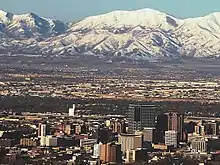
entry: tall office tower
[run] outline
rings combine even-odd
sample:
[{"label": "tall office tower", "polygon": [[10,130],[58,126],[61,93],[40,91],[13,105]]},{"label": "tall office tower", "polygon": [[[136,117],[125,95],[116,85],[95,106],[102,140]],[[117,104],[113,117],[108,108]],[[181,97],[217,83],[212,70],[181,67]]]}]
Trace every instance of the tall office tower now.
[{"label": "tall office tower", "polygon": [[177,138],[177,132],[173,130],[169,131],[165,131],[165,145],[170,146],[174,146],[172,147],[177,148],[178,143]]},{"label": "tall office tower", "polygon": [[47,124],[44,124],[40,123],[38,127],[38,137],[45,137],[46,135],[47,130],[46,125]]},{"label": "tall office tower", "polygon": [[72,108],[69,108],[69,117],[74,117],[75,115],[75,104],[73,104]]},{"label": "tall office tower", "polygon": [[118,139],[118,143],[121,144],[121,148],[123,152],[126,152],[128,150],[134,150],[138,148],[142,148],[143,142],[143,137],[142,135],[128,134],[123,134],[119,135]]},{"label": "tall office tower", "polygon": [[[158,135],[156,136],[161,137],[163,137],[165,133],[165,131],[171,130],[175,130],[178,134],[178,141],[183,141],[184,139],[183,124],[184,126],[184,116],[181,114],[174,112],[169,112],[171,113],[166,113],[158,116],[157,121],[156,128],[158,132]],[[160,143],[162,139],[160,137],[159,141]]]},{"label": "tall office tower", "polygon": [[178,141],[183,141],[184,139],[183,127],[184,123],[184,116],[181,114],[174,112],[169,113],[165,114],[168,116],[168,130],[175,130],[177,132],[178,136]]},{"label": "tall office tower", "polygon": [[158,110],[156,106],[154,105],[135,105],[131,104],[129,105],[128,114],[128,132],[130,133],[134,133],[134,132],[139,130],[139,131],[143,130],[144,127],[155,127],[156,122],[156,118],[158,114]]},{"label": "tall office tower", "polygon": [[156,140],[155,138],[156,143],[164,143],[165,141],[165,131],[169,130],[168,129],[168,119],[167,114],[166,116],[163,112],[163,114],[158,115],[157,119],[156,128]]},{"label": "tall office tower", "polygon": [[113,143],[109,143],[105,144],[101,144],[100,149],[100,159],[102,163],[120,163],[122,159],[121,152],[121,145]]}]

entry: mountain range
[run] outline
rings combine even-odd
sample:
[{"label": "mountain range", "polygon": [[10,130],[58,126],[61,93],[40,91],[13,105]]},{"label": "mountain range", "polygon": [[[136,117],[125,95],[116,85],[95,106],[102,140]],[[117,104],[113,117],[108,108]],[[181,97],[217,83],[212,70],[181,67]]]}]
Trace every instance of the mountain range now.
[{"label": "mountain range", "polygon": [[55,55],[74,55],[76,54],[91,55],[102,57],[124,57],[134,59],[151,59],[166,58],[177,59],[187,57],[209,57],[214,58],[219,57],[220,53],[220,13],[213,13],[203,17],[183,19],[179,19],[168,14],[151,9],[143,9],[134,11],[116,11],[101,15],[88,17],[78,22],[72,23],[65,23],[59,20],[44,18],[32,13],[16,15],[2,11],[0,11],[0,51],[3,53],[8,52],[30,54]]}]

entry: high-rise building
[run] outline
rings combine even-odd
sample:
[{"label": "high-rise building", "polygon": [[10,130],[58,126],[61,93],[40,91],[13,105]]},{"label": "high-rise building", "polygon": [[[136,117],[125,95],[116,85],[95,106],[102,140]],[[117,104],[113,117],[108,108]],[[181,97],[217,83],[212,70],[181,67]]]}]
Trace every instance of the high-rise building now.
[{"label": "high-rise building", "polygon": [[105,144],[102,144],[100,147],[100,159],[102,163],[120,163],[122,159],[121,152],[121,145],[113,143],[109,143]]},{"label": "high-rise building", "polygon": [[163,114],[158,115],[157,119],[156,128],[156,140],[155,138],[156,143],[165,143],[165,131],[169,130],[168,129],[168,119],[167,114],[166,116],[163,112]]},{"label": "high-rise building", "polygon": [[165,131],[165,145],[168,146],[174,146],[172,147],[177,148],[178,144],[177,136],[177,132],[174,130],[170,130],[172,131]]},{"label": "high-rise building", "polygon": [[47,133],[47,129],[46,124],[44,124],[40,123],[38,127],[38,137],[43,137],[41,136],[45,137]]},{"label": "high-rise building", "polygon": [[168,130],[175,130],[177,132],[178,136],[178,141],[183,141],[184,137],[183,133],[184,117],[183,115],[175,112],[173,112],[165,114],[168,116]]},{"label": "high-rise building", "polygon": [[162,114],[158,116],[157,121],[156,128],[158,132],[156,133],[158,134],[157,137],[160,137],[159,142],[162,142],[163,139],[161,138],[165,135],[165,131],[171,130],[175,130],[177,132],[178,136],[178,141],[183,141],[184,139],[183,124],[184,126],[184,116],[181,114],[175,112],[172,112],[168,113]]},{"label": "high-rise building", "polygon": [[123,134],[119,135],[118,139],[118,143],[121,144],[121,148],[123,152],[126,152],[128,150],[136,150],[138,148],[142,148],[143,142],[143,137],[142,135],[128,134]]},{"label": "high-rise building", "polygon": [[131,104],[129,105],[128,114],[128,132],[130,133],[134,133],[135,131],[139,131],[143,130],[144,127],[155,127],[156,122],[156,118],[158,114],[158,110],[156,106],[154,105],[135,105]]},{"label": "high-rise building", "polygon": [[75,104],[73,104],[72,108],[69,108],[69,117],[71,117],[75,116]]}]

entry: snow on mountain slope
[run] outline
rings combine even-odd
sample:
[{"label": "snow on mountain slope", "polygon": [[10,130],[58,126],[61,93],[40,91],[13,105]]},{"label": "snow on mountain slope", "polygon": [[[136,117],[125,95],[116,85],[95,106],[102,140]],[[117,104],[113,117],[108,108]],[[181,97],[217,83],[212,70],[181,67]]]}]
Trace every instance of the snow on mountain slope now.
[{"label": "snow on mountain slope", "polygon": [[[214,13],[204,17],[185,19],[182,20],[158,11],[150,9],[142,9],[144,10],[130,11],[116,11],[101,15],[89,17],[76,24],[72,25],[69,31],[70,36],[64,35],[62,39],[62,43],[66,39],[71,41],[69,45],[78,47],[78,46],[86,52],[88,50],[96,54],[129,55],[133,54],[155,57],[172,57],[179,58],[182,56],[204,57],[205,56],[215,56],[219,54],[220,50],[217,45],[220,43],[220,13]],[[72,34],[77,38],[74,39],[70,39]],[[60,42],[59,39],[53,42]],[[90,42],[90,38],[92,38],[92,42]]]},{"label": "snow on mountain slope", "polygon": [[42,18],[32,13],[20,15],[14,15],[0,11],[0,36],[4,36],[0,38],[0,49],[8,50],[15,49],[27,53],[33,53],[55,55],[67,55],[82,54],[97,55],[101,57],[106,56],[110,57],[115,56],[121,56],[131,58],[145,59],[156,58],[182,58],[183,56],[202,57],[218,57],[220,54],[220,49],[218,45],[220,44],[220,13],[213,13],[204,17],[183,19],[178,19],[165,13],[150,9],[144,9],[135,11],[116,11],[101,15],[88,17],[81,21],[68,26],[62,22],[51,19]]},{"label": "snow on mountain slope", "polygon": [[3,12],[5,11],[0,11],[0,31],[8,35],[8,37],[16,39],[27,39],[32,37],[35,38],[44,38],[57,35],[62,33],[66,31],[67,27],[67,24],[57,20],[49,19],[41,17],[33,13],[23,14],[19,15],[15,15],[11,13]]},{"label": "snow on mountain slope", "polygon": [[178,26],[179,20],[173,17],[161,12],[155,10],[149,9],[142,9],[144,10],[130,11],[116,11],[105,14],[101,14],[103,15],[89,17],[78,23],[73,25],[71,29],[72,31],[93,29],[106,29],[111,30],[112,27],[113,31],[116,27],[117,29],[124,28],[128,28],[132,27],[141,26],[148,28],[162,28],[168,30],[172,29]]},{"label": "snow on mountain slope", "polygon": [[[179,58],[179,55],[182,50],[181,45],[178,40],[170,35],[170,31],[174,30],[182,21],[175,18],[164,13],[150,9],[142,9],[144,10],[130,11],[117,11],[105,14],[98,16],[89,17],[71,26],[68,32],[54,39],[46,41],[40,43],[40,47],[47,45],[48,46],[53,49],[51,52],[59,53],[59,49],[63,51],[64,46],[67,49],[73,48],[75,50],[71,53],[84,53],[91,52],[97,55],[126,56],[130,57],[136,55],[139,57],[172,57]],[[43,48],[44,50],[47,48]]]},{"label": "snow on mountain slope", "polygon": [[203,17],[195,18],[185,19],[179,28],[175,29],[173,32],[179,40],[183,45],[186,51],[185,55],[193,56],[195,57],[199,57],[218,56],[219,53],[220,55],[220,50],[218,47],[218,45],[220,41],[220,13],[214,13]]},{"label": "snow on mountain slope", "polygon": [[12,20],[13,14],[12,13],[8,13],[1,10],[0,11],[0,19],[1,23],[8,23]]}]

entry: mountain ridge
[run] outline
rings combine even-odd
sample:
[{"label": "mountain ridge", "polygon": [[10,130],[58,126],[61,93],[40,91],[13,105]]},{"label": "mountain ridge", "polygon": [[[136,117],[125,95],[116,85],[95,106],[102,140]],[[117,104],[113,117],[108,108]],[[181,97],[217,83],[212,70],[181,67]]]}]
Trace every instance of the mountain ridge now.
[{"label": "mountain ridge", "polygon": [[14,15],[0,10],[0,36],[3,36],[0,40],[0,50],[12,52],[13,50],[24,53],[50,55],[67,55],[84,54],[93,55],[101,57],[123,57],[135,59],[142,59],[147,60],[152,59],[165,58],[178,59],[184,57],[219,57],[220,51],[218,45],[220,42],[220,12],[215,12],[203,17],[180,19],[160,11],[146,8],[134,11],[123,11],[119,10],[95,16],[91,16],[73,24],[67,24],[60,21],[41,17],[33,13],[17,15]]}]

